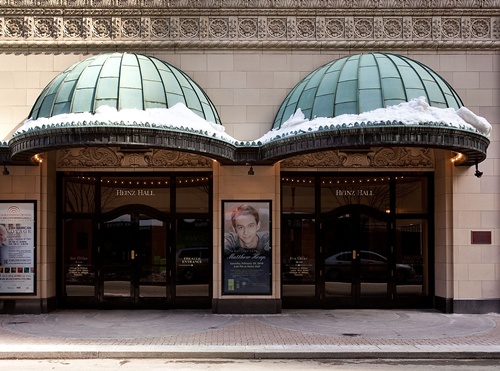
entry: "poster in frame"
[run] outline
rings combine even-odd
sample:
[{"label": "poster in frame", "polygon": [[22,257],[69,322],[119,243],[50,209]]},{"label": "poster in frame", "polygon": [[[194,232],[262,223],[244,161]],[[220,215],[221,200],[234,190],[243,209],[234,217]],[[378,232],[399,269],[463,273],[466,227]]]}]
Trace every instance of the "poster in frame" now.
[{"label": "poster in frame", "polygon": [[0,295],[17,295],[36,294],[36,201],[0,201]]},{"label": "poster in frame", "polygon": [[223,284],[223,295],[272,295],[272,271],[271,200],[245,200],[233,201],[222,201],[223,218],[222,223],[222,251],[223,269],[222,276]]}]

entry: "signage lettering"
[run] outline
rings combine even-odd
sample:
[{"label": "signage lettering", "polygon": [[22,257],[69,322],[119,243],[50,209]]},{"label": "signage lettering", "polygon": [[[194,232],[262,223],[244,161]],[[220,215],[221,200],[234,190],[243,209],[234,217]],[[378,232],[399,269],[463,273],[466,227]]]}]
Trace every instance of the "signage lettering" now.
[{"label": "signage lettering", "polygon": [[125,190],[120,189],[116,190],[116,195],[119,196],[155,196],[154,191],[154,190],[139,189],[137,190]]},{"label": "signage lettering", "polygon": [[358,189],[337,189],[335,195],[338,196],[374,196],[373,191],[374,190]]}]

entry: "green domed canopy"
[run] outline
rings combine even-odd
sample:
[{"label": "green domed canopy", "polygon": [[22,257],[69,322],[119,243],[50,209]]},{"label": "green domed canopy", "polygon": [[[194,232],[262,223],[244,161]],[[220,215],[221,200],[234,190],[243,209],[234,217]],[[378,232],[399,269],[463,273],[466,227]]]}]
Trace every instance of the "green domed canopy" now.
[{"label": "green domed canopy", "polygon": [[[185,73],[156,58],[138,54],[114,53],[95,56],[75,64],[59,75],[45,88],[37,100],[28,118],[8,143],[0,144],[0,158],[5,163],[32,164],[32,156],[39,153],[69,148],[109,146],[129,150],[149,150],[158,149],[188,152],[215,159],[225,164],[271,164],[293,156],[326,150],[361,149],[376,147],[424,147],[450,150],[463,154],[465,159],[460,165],[471,165],[485,160],[489,141],[486,133],[470,127],[454,126],[445,120],[429,116],[415,124],[408,123],[408,116],[387,120],[370,120],[346,125],[352,117],[337,117],[343,114],[358,114],[379,109],[391,112],[391,106],[413,101],[422,96],[434,108],[460,108],[463,104],[452,88],[434,72],[420,63],[398,55],[379,53],[354,55],[326,64],[310,74],[293,89],[280,107],[270,134],[273,140],[265,141],[239,142],[225,134],[216,110],[206,94]],[[298,120],[282,124],[300,108],[305,117],[299,121],[307,125],[307,120],[323,122],[308,130],[293,131]],[[325,118],[335,118],[342,122],[336,125],[323,123]],[[171,108],[164,112],[153,108]],[[274,131],[285,130],[279,136]],[[181,113],[182,120],[173,112]]]},{"label": "green domed canopy", "polygon": [[344,114],[357,114],[402,103],[423,96],[432,107],[460,109],[462,103],[458,95],[446,81],[425,65],[404,56],[385,53],[366,53],[353,55],[336,60],[322,66],[311,73],[293,88],[283,102],[274,120],[273,129],[279,129],[284,122],[300,108],[305,117],[311,120],[317,117],[334,117]]},{"label": "green domed canopy", "polygon": [[192,111],[207,121],[220,124],[220,119],[214,106],[204,91],[188,76],[184,72],[157,58],[145,55],[124,53],[114,53],[94,56],[79,62],[68,68],[47,85],[38,98],[29,116],[33,120],[44,117],[50,117],[61,114],[89,112],[94,112],[101,106],[111,106],[118,110],[127,109],[170,108],[178,103],[182,103]]}]

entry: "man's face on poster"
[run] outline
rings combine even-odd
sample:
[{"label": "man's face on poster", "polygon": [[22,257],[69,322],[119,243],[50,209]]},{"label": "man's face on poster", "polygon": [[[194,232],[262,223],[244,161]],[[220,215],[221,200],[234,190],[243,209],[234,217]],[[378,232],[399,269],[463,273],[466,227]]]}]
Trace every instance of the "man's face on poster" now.
[{"label": "man's face on poster", "polygon": [[6,244],[8,239],[7,236],[7,231],[4,226],[0,226],[0,245],[2,244]]},{"label": "man's face on poster", "polygon": [[256,248],[258,241],[257,233],[260,228],[260,222],[257,223],[253,215],[240,215],[235,218],[235,230],[240,240],[243,247],[250,248]]}]

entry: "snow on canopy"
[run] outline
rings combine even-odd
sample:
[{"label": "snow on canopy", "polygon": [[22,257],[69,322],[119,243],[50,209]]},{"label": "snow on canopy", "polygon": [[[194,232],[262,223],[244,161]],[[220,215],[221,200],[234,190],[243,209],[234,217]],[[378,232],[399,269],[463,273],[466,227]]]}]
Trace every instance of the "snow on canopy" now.
[{"label": "snow on canopy", "polygon": [[[312,132],[326,128],[339,129],[354,127],[361,124],[368,126],[384,125],[388,122],[395,125],[442,125],[464,130],[475,131],[487,136],[491,133],[491,124],[484,118],[476,115],[464,106],[457,110],[453,108],[439,108],[430,106],[423,96],[404,103],[359,114],[344,114],[332,118],[318,117],[311,120],[306,119],[300,108],[278,129],[274,129],[252,142],[261,144],[288,136]],[[210,137],[237,144],[248,144],[249,142],[240,142],[226,133],[224,126],[209,122],[194,113],[181,102],[170,108],[156,108],[143,110],[129,109],[118,111],[114,108],[107,106],[100,106],[95,113],[77,113],[63,114],[35,120],[28,119],[16,132],[14,136],[30,131],[48,129],[60,127],[85,126],[127,126],[144,127],[161,130],[185,131]]]}]

